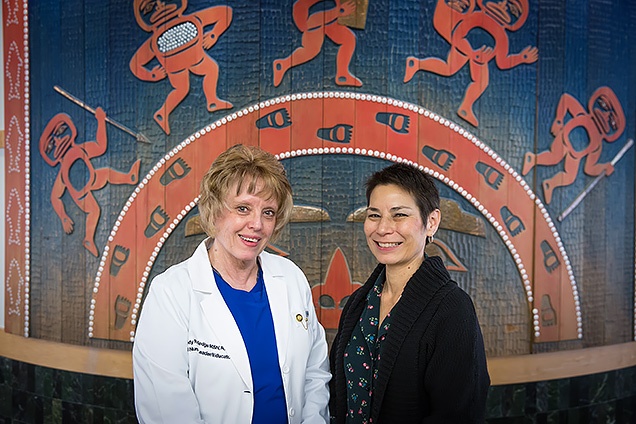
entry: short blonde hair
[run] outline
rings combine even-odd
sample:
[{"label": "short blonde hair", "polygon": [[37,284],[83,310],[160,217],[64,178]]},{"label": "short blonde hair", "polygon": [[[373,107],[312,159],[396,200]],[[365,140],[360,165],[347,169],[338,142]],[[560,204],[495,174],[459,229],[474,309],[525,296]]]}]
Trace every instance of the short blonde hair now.
[{"label": "short blonde hair", "polygon": [[[272,241],[276,239],[285,225],[289,222],[293,207],[292,190],[284,168],[274,155],[257,147],[238,144],[230,148],[218,156],[202,179],[200,187],[200,195],[198,206],[202,228],[208,236],[214,237],[215,231],[213,223],[214,219],[218,218],[226,204],[227,195],[232,186],[236,184],[237,195],[245,190],[250,194],[256,194],[264,196],[268,199],[274,199],[277,203],[276,225],[272,237]],[[256,192],[257,188],[261,188],[260,192]]]}]

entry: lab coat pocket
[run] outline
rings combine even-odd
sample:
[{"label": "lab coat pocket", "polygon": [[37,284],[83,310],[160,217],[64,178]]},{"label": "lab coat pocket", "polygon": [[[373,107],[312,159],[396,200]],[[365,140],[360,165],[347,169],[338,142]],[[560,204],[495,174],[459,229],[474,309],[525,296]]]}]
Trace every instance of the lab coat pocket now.
[{"label": "lab coat pocket", "polygon": [[313,338],[313,328],[312,317],[308,310],[301,310],[293,311],[291,318],[293,322],[292,329],[293,327],[293,343],[296,349],[299,349],[305,352],[309,350],[311,346]]},{"label": "lab coat pocket", "polygon": [[301,326],[304,330],[309,331],[309,311],[305,310],[305,311],[300,312],[295,315],[296,327]]}]

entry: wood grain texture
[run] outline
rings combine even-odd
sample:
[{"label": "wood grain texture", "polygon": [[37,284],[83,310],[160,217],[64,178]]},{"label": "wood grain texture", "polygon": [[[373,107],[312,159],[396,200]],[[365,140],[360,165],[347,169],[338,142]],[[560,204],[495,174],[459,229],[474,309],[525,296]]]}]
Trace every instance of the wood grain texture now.
[{"label": "wood grain texture", "polygon": [[[126,172],[138,158],[141,162],[140,176],[147,176],[165,155],[198,131],[246,107],[297,93],[342,92],[352,95],[369,94],[419,105],[470,132],[515,170],[522,170],[525,154],[547,151],[556,138],[550,132],[561,96],[568,93],[585,107],[595,89],[606,85],[615,92],[628,117],[624,135],[614,143],[603,143],[602,162],[609,160],[635,131],[636,85],[629,71],[636,68],[636,3],[627,1],[589,0],[579,7],[556,1],[531,2],[527,22],[516,31],[505,31],[510,54],[531,46],[539,47],[539,61],[503,70],[491,60],[486,89],[473,105],[480,126],[471,125],[456,113],[472,77],[467,63],[449,77],[419,70],[408,83],[403,81],[408,57],[446,59],[452,47],[433,25],[439,1],[369,1],[364,28],[351,29],[357,43],[348,69],[362,81],[362,87],[342,86],[335,82],[339,45],[325,35],[316,56],[287,70],[279,86],[274,85],[274,61],[289,56],[303,45],[303,34],[293,18],[293,0],[233,1],[233,23],[214,46],[204,52],[219,64],[218,96],[235,104],[231,110],[208,112],[200,75],[190,75],[189,93],[170,115],[171,135],[163,131],[152,117],[173,87],[167,79],[152,82],[139,80],[128,67],[136,50],[152,36],[136,23],[131,6],[86,0],[70,2],[29,2],[28,14],[17,13],[17,18],[29,17],[29,128],[21,129],[21,137],[30,136],[30,176],[8,171],[6,181],[22,197],[29,188],[30,223],[21,227],[20,238],[30,237],[29,261],[25,261],[25,246],[6,242],[7,257],[16,253],[20,267],[30,266],[30,336],[69,344],[129,349],[129,343],[88,337],[88,319],[98,274],[110,274],[110,263],[103,264],[82,247],[87,216],[66,193],[62,200],[75,223],[74,233],[66,235],[50,203],[51,188],[59,170],[44,163],[36,145],[47,122],[59,112],[67,113],[78,128],[78,143],[95,139],[96,117],[53,91],[57,84],[153,141],[147,145],[136,143],[132,137],[109,124],[107,153],[90,161],[96,167]],[[573,184],[555,189],[552,201],[547,203],[542,182],[559,172],[564,164],[534,167],[523,179],[546,209],[515,210],[515,198],[502,199],[530,230],[552,216],[554,230],[567,253],[579,298],[583,339],[544,343],[534,339],[533,309],[542,299],[529,300],[513,255],[497,230],[459,190],[440,181],[442,196],[458,204],[486,227],[486,237],[477,237],[454,228],[441,228],[438,236],[469,270],[451,274],[474,300],[490,357],[575,349],[621,343],[634,338],[634,165],[636,148],[632,148],[616,167],[562,223],[553,220],[592,179],[583,172],[584,160]],[[290,223],[276,245],[304,269],[312,286],[322,284],[333,252],[339,248],[346,259],[354,282],[363,282],[376,263],[367,248],[360,222],[346,222],[347,215],[365,205],[364,179],[389,161],[358,155],[313,155],[282,159],[291,179],[296,202],[326,211],[330,221]],[[421,146],[408,142],[387,126],[378,129],[376,119],[356,120],[375,111],[370,102],[343,100],[339,109],[325,109],[326,99],[304,110],[300,102],[282,102],[294,120],[292,129],[267,137],[253,125],[226,132],[217,131],[201,151],[187,159],[193,175],[202,175],[220,146],[237,139],[278,152],[316,144],[316,130],[306,134],[301,126],[329,128],[346,121],[356,121],[351,144],[374,139],[372,149],[420,158]],[[177,197],[184,192],[194,199],[198,182],[190,178],[177,189],[159,188],[138,198],[127,247],[142,248],[149,241],[142,234],[156,205],[178,213]],[[102,210],[95,240],[100,256],[135,186],[109,184],[93,193]],[[186,236],[183,220],[171,233],[151,267],[149,279],[190,254],[202,236]],[[408,134],[415,139],[431,138],[439,147],[459,155],[456,140],[412,119]],[[485,201],[500,194],[480,174],[466,181],[475,197]],[[23,47],[23,29],[8,15],[5,37]],[[24,331],[25,316],[5,315],[8,330],[19,335]],[[24,125],[25,98],[7,106],[7,123],[13,114]],[[141,276],[151,258],[131,256],[129,264]],[[185,15],[210,7],[206,0],[189,0]],[[550,299],[557,310],[569,307],[572,292]],[[542,257],[538,255],[525,265],[535,274],[545,270]],[[115,323],[114,306],[108,303],[103,312],[107,319],[105,335]],[[132,280],[110,288],[105,282],[100,288],[112,299]],[[493,41],[475,29],[467,36],[476,45]],[[519,247],[536,253],[542,240],[538,235]],[[16,143],[14,127],[5,123],[6,143]],[[333,2],[319,2],[308,12],[314,14],[332,7]],[[475,174],[475,166],[464,166],[455,178]],[[555,284],[570,289],[566,271]],[[7,82],[17,62],[12,61],[4,78]],[[5,82],[5,96],[14,88]],[[455,165],[471,157],[456,157]],[[23,167],[24,153],[15,160]],[[490,213],[501,215],[500,206]],[[536,292],[542,281],[530,288]]]},{"label": "wood grain texture", "polygon": [[[599,373],[636,366],[636,342],[627,343],[591,348],[556,352],[488,358],[488,367],[492,386],[552,380]],[[132,357],[130,351],[114,350],[71,345],[23,337],[0,331],[0,356],[19,361],[60,370],[128,379],[132,379]]]}]

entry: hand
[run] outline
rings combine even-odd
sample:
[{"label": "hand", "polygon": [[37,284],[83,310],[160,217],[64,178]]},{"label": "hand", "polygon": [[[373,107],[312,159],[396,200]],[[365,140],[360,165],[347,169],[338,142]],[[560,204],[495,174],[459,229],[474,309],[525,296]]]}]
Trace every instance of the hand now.
[{"label": "hand", "polygon": [[353,0],[351,0],[341,4],[339,8],[339,15],[342,16],[347,16],[351,14],[355,11],[355,4]]},{"label": "hand", "polygon": [[451,0],[447,2],[447,3],[449,7],[458,12],[463,13],[470,4],[470,0]]},{"label": "hand", "polygon": [[522,59],[522,63],[526,63],[527,64],[536,62],[538,59],[538,48],[536,47],[529,46],[520,52],[520,54]]},{"label": "hand", "polygon": [[204,49],[209,49],[216,44],[216,43],[218,39],[216,36],[213,32],[208,32],[210,33],[205,34],[203,38],[203,42],[202,44]]},{"label": "hand", "polygon": [[104,111],[101,107],[97,107],[95,110],[95,116],[98,121],[100,121],[105,120],[106,116],[105,112]]},{"label": "hand", "polygon": [[608,163],[605,169],[605,175],[608,177],[614,172],[615,168],[611,163],[609,165]]},{"label": "hand", "polygon": [[66,234],[71,234],[73,231],[74,227],[74,223],[72,219],[70,217],[66,216],[61,220],[62,222],[63,227]]},{"label": "hand", "polygon": [[156,65],[151,71],[151,80],[154,81],[158,81],[164,79],[167,75],[166,71],[165,70],[161,65]]},{"label": "hand", "polygon": [[489,62],[494,56],[495,52],[493,48],[485,45],[480,48],[474,51],[472,56],[472,60],[478,64],[485,64]]}]

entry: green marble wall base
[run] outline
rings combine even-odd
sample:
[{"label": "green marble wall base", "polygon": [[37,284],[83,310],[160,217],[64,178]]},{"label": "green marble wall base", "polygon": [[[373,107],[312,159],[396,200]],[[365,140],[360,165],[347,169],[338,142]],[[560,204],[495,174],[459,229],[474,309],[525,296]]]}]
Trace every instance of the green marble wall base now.
[{"label": "green marble wall base", "polygon": [[[29,364],[0,357],[0,423],[13,424],[34,423],[58,424],[75,423],[90,424],[115,423],[120,424],[137,423],[134,410],[133,380],[104,377],[58,370]],[[627,424],[636,423],[636,366],[599,374],[540,382],[491,387],[488,399],[487,424],[567,424],[580,423]]]}]

